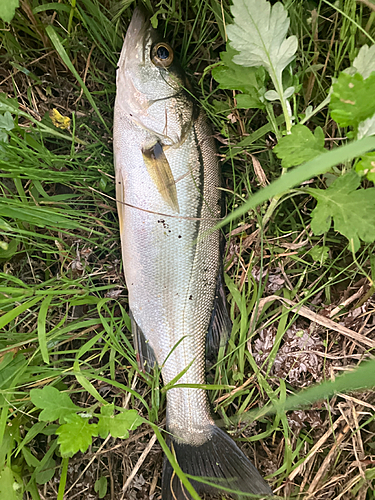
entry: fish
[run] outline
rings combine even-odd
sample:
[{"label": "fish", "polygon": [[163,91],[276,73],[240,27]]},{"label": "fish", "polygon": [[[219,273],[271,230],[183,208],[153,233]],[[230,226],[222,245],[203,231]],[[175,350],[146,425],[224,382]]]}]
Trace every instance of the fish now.
[{"label": "fish", "polygon": [[[255,494],[272,495],[271,489],[251,462],[224,431],[215,424],[206,391],[201,386],[205,384],[206,343],[209,352],[216,352],[230,334],[231,323],[227,309],[222,272],[221,234],[215,227],[222,214],[219,165],[212,131],[205,115],[193,94],[192,88],[169,43],[152,27],[148,15],[136,7],[127,31],[117,68],[116,83],[117,88],[114,112],[114,153],[116,196],[121,240],[123,267],[127,288],[133,338],[138,361],[142,370],[160,367],[164,384],[171,387],[166,393],[166,420],[167,442],[182,471],[193,476],[207,478],[217,486]],[[191,497],[175,473],[168,459],[164,457],[161,489],[163,500],[185,500]],[[197,493],[218,493],[217,489],[197,481],[190,480]]]}]

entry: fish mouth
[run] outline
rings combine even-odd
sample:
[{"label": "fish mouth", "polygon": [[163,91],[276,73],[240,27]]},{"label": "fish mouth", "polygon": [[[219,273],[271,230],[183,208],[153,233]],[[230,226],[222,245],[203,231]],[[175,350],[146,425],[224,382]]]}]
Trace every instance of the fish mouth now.
[{"label": "fish mouth", "polygon": [[127,30],[124,43],[118,63],[118,69],[121,69],[125,67],[127,59],[135,58],[139,61],[145,62],[145,47],[147,42],[151,35],[152,29],[150,19],[147,13],[141,7],[136,7]]}]

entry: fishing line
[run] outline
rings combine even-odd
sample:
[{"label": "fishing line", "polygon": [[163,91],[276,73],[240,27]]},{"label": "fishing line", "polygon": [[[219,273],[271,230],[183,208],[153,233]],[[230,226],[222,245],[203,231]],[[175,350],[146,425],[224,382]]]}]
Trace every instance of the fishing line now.
[{"label": "fishing line", "polygon": [[191,217],[176,215],[167,214],[153,211],[138,207],[128,203],[120,201],[94,188],[89,186],[89,189],[119,204],[124,205],[128,207],[148,213],[160,216],[178,219],[193,221],[208,221],[219,222],[225,219],[223,218],[205,218]]}]

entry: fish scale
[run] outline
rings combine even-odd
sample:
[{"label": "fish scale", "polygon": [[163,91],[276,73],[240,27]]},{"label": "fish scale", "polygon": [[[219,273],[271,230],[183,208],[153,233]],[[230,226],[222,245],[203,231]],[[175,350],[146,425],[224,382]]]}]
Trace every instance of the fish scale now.
[{"label": "fish scale", "polygon": [[[204,389],[195,387],[178,387],[178,385],[201,385],[205,383],[205,353],[206,337],[223,341],[231,331],[221,276],[220,233],[214,229],[221,214],[220,178],[214,140],[203,111],[197,112],[196,102],[189,92],[189,82],[173,57],[173,49],[159,36],[143,13],[137,9],[134,14],[125,39],[119,62],[114,120],[114,149],[117,199],[124,271],[127,286],[133,333],[138,356],[143,370],[156,361],[161,369],[164,385],[176,380],[177,386],[167,390],[167,420],[168,442],[182,470],[188,474],[214,479],[216,485],[253,493],[272,494],[271,490],[251,463],[226,434],[216,426],[211,416],[207,394]],[[162,500],[185,500],[190,497],[166,458],[163,467]],[[192,480],[197,492],[212,491],[208,486]]]}]

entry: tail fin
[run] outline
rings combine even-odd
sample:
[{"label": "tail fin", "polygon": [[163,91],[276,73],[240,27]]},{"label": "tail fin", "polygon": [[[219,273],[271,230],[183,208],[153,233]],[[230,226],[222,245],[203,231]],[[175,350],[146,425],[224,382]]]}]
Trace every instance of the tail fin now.
[{"label": "tail fin", "polygon": [[[173,443],[173,449],[178,463],[184,473],[205,478],[210,482],[217,484],[217,489],[196,481],[190,481],[198,494],[207,493],[216,494],[220,493],[220,486],[245,493],[251,493],[255,495],[264,495],[264,499],[274,495],[258,471],[227,434],[215,425],[210,439],[200,446],[194,446],[182,443],[170,438],[170,447]],[[191,498],[174,471],[168,459],[164,457],[162,484],[162,500],[187,500]]]}]

